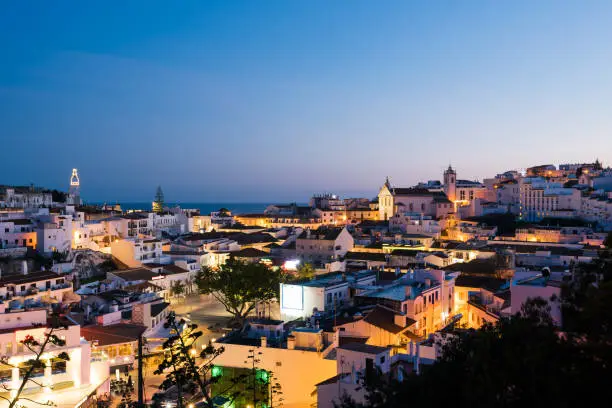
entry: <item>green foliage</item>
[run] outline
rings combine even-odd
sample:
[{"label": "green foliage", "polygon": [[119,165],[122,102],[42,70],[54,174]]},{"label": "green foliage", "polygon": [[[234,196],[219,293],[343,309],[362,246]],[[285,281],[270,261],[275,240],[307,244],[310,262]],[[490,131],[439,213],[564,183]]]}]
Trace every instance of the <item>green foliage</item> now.
[{"label": "green foliage", "polygon": [[67,193],[54,189],[50,191],[52,196],[52,201],[58,203],[65,203],[67,199],[68,195]]},{"label": "green foliage", "polygon": [[513,214],[508,213],[504,214],[491,214],[483,216],[476,217],[472,217],[468,218],[468,220],[477,222],[485,224],[489,226],[496,226],[498,230],[498,234],[514,233],[517,227],[520,227],[521,223],[517,221],[516,222],[516,218]]},{"label": "green foliage", "polygon": [[176,297],[185,294],[186,289],[184,284],[179,281],[175,281],[171,286],[171,294]]},{"label": "green foliage", "polygon": [[606,238],[603,243],[606,248],[608,249],[612,249],[612,232],[609,232]]},{"label": "green foliage", "polygon": [[97,265],[100,271],[107,272],[108,272],[119,269],[115,263],[112,259],[107,259]]},{"label": "green foliage", "polygon": [[132,396],[134,392],[134,385],[130,376],[129,375],[127,381],[123,380],[111,380],[110,387],[112,393],[120,397],[120,401],[117,405],[118,408],[133,408],[137,406],[137,403],[132,400]]},{"label": "green foliage", "polygon": [[245,320],[255,307],[257,302],[266,302],[277,298],[282,275],[280,271],[258,263],[246,263],[232,257],[216,271],[210,268],[203,268],[196,278],[196,283],[201,294],[210,294],[218,300],[233,317],[234,321],[242,328],[245,324]]},{"label": "green foliage", "polygon": [[160,185],[159,187],[158,185],[156,192],[155,199],[154,199],[152,208],[153,212],[158,213],[162,213],[164,208],[164,195]]},{"label": "green foliage", "polygon": [[302,279],[306,280],[306,279],[310,280],[311,279],[315,276],[316,272],[312,264],[308,263],[304,263],[299,266],[297,270],[298,278],[298,279],[302,280]]},{"label": "green foliage", "polygon": [[168,316],[164,327],[170,330],[170,337],[162,344],[165,354],[165,358],[160,364],[155,372],[156,375],[166,375],[165,380],[158,386],[162,390],[167,390],[176,386],[178,393],[178,408],[182,407],[184,403],[183,391],[189,390],[210,407],[214,406],[210,390],[211,385],[218,381],[218,376],[213,376],[214,360],[225,351],[223,347],[215,347],[210,343],[199,352],[195,349],[196,342],[202,335],[196,324],[188,324],[182,319],[178,319],[172,311]]},{"label": "green foliage", "polygon": [[[35,373],[45,369],[47,362],[41,357],[48,352],[53,352],[51,346],[60,347],[64,347],[67,342],[55,334],[56,331],[65,327],[59,324],[59,317],[53,314],[49,320],[49,328],[42,336],[42,338],[36,338],[31,335],[27,335],[20,342],[29,353],[33,355],[31,359],[24,361],[21,366],[11,364],[6,356],[0,359],[2,365],[14,368],[19,368],[22,373],[22,380],[17,388],[11,388],[11,383],[5,383],[0,384],[0,389],[8,393],[11,397],[0,395],[0,399],[5,400],[8,404],[8,408],[12,408],[24,405],[19,401],[30,401],[30,399],[22,395],[25,388],[31,386],[44,386],[35,377]],[[54,356],[55,358],[66,361],[70,360],[69,355],[65,352],[61,352]],[[50,400],[46,402],[37,404],[51,406],[56,405]]]},{"label": "green foliage", "polygon": [[65,252],[58,252],[56,251],[51,254],[51,259],[55,262],[64,262],[66,259],[68,254]]},{"label": "green foliage", "polygon": [[[442,345],[443,356],[431,366],[424,366],[421,375],[409,374],[401,381],[387,380],[382,376],[375,376],[365,386],[368,393],[364,404],[359,404],[346,397],[341,403],[342,407],[367,407],[386,408],[406,406],[406,401],[415,406],[442,407],[455,406],[478,407],[503,407],[546,406],[565,407],[584,406],[596,399],[607,400],[612,396],[607,385],[611,368],[610,336],[607,328],[595,343],[584,333],[561,333],[552,323],[547,304],[543,299],[535,299],[526,303],[520,313],[510,318],[503,318],[495,325],[487,324],[479,330],[468,330],[452,337],[447,335],[447,342]],[[599,315],[595,320],[609,328],[612,321],[608,306],[604,315]],[[612,298],[609,294],[605,296],[605,302],[611,302]],[[604,337],[607,343],[604,348]]]}]

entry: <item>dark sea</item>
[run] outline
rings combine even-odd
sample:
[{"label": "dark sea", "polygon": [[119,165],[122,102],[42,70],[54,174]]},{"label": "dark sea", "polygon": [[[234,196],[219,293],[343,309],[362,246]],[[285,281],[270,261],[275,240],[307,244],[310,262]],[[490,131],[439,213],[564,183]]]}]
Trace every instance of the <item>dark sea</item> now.
[{"label": "dark sea", "polygon": [[[199,209],[201,215],[207,215],[222,208],[226,208],[235,214],[262,213],[269,204],[263,203],[209,203],[181,202],[179,203],[166,203],[165,206],[173,207],[177,205],[184,209]],[[150,211],[152,208],[152,202],[119,202],[123,211],[130,210],[143,210]]]}]

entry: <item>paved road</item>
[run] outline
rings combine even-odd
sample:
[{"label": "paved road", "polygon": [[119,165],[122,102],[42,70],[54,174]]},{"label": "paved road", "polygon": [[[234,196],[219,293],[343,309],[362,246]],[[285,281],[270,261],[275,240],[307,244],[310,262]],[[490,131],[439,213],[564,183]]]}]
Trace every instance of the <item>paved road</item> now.
[{"label": "paved road", "polygon": [[[211,340],[221,337],[223,333],[222,328],[226,326],[231,316],[220,303],[208,296],[201,295],[199,296],[191,296],[176,302],[172,301],[171,309],[175,311],[178,316],[188,318],[194,323],[198,325],[203,334],[197,343],[196,347],[200,348],[202,344],[206,344]],[[159,376],[153,375],[154,367],[146,368],[144,373],[145,387],[145,395],[148,400],[154,393],[158,391],[158,386],[163,380],[165,376]],[[137,372],[135,369],[129,372],[134,382],[137,378]],[[115,398],[112,405],[113,407],[120,402],[119,398]],[[135,393],[133,397],[135,401],[137,397]]]},{"label": "paved road", "polygon": [[202,295],[198,296],[191,296],[179,301],[171,306],[178,316],[188,318],[199,327],[203,334],[198,345],[206,343],[210,340],[221,337],[223,333],[223,328],[226,327],[231,316],[219,302],[208,296]]}]

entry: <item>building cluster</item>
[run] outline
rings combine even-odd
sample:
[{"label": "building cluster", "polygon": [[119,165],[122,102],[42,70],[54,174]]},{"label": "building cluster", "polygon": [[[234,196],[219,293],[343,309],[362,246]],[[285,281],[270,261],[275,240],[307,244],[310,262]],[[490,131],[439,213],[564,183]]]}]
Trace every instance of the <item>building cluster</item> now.
[{"label": "building cluster", "polygon": [[[272,314],[264,308],[251,318],[245,336],[224,336],[216,342],[226,350],[217,361],[217,374],[230,376],[238,369],[248,369],[243,357],[248,350],[258,349],[261,369],[273,371],[283,390],[285,403],[292,406],[333,407],[345,393],[360,402],[366,395],[361,380],[380,375],[400,380],[409,373],[417,373],[440,357],[443,344],[463,330],[477,328],[519,312],[528,300],[540,297],[548,302],[554,323],[562,325],[560,301],[562,283],[571,280],[574,266],[594,260],[612,226],[609,218],[612,201],[612,186],[607,183],[612,172],[596,162],[589,164],[533,167],[522,173],[511,171],[481,182],[457,179],[456,171],[450,167],[443,173],[443,182],[430,181],[406,188],[394,187],[387,179],[375,200],[359,199],[343,200],[332,194],[315,195],[308,206],[294,204],[269,206],[262,214],[236,215],[234,228],[275,236],[278,241],[260,247],[250,260],[276,265],[290,272],[308,263],[317,271],[316,277],[280,284],[279,314]],[[594,216],[593,203],[599,203],[599,212]]]},{"label": "building cluster", "polygon": [[[119,206],[83,206],[77,170],[73,170],[67,195],[32,187],[0,187],[0,312],[3,316],[0,349],[13,368],[0,370],[0,380],[14,388],[19,386],[21,365],[31,357],[20,341],[27,336],[39,337],[51,329],[50,318],[59,314],[66,344],[45,354],[45,368],[40,371],[41,384],[29,384],[28,396],[42,402],[48,390],[76,397],[74,407],[108,392],[111,378],[135,363],[139,341],[146,337],[148,352],[155,352],[169,335],[163,324],[174,300],[196,291],[195,278],[202,267],[217,269],[233,258],[281,269],[297,278],[281,284],[275,307],[258,305],[245,330],[218,338],[216,344],[225,350],[215,362],[214,375],[229,377],[249,368],[248,353],[256,347],[259,369],[273,373],[283,391],[284,405],[330,407],[346,393],[359,400],[365,396],[359,380],[380,374],[400,380],[439,358],[441,344],[459,331],[478,327],[516,313],[529,298],[541,297],[549,301],[554,322],[561,325],[562,317],[558,299],[563,281],[570,279],[575,265],[592,261],[612,227],[612,171],[597,162],[589,164],[546,165],[529,168],[524,173],[509,171],[483,181],[461,180],[451,165],[444,171],[442,181],[432,180],[409,187],[395,187],[387,178],[375,198],[342,198],[332,194],[314,195],[308,205],[274,204],[257,214],[234,214],[226,207],[205,215],[198,210],[167,207],[159,187],[151,211],[122,211]],[[297,279],[305,268],[313,270],[314,278]],[[65,350],[72,358],[62,362],[56,357]]]}]

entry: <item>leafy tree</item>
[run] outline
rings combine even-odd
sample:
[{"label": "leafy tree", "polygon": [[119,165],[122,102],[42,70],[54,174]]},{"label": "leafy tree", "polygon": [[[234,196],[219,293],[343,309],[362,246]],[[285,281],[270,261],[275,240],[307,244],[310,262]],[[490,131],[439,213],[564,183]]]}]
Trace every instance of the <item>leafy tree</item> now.
[{"label": "leafy tree", "polygon": [[312,264],[308,263],[305,263],[300,265],[297,269],[298,279],[311,279],[315,276],[316,272]]},{"label": "leafy tree", "polygon": [[593,355],[584,336],[579,341],[575,338],[561,334],[553,324],[545,300],[536,299],[526,303],[520,313],[510,318],[502,318],[496,325],[486,324],[481,329],[460,332],[453,337],[449,336],[440,359],[432,365],[423,367],[422,375],[407,375],[402,382],[385,379],[381,376],[375,376],[370,383],[363,383],[367,391],[366,399],[363,404],[356,403],[347,396],[339,403],[343,407],[404,407],[407,401],[416,406],[439,406],[508,407],[541,406],[570,407],[587,405],[593,399],[609,400],[612,394],[605,385],[610,375],[610,361],[605,354]]},{"label": "leafy tree", "polygon": [[606,248],[608,249],[612,249],[612,232],[609,232],[606,238],[603,243]]},{"label": "leafy tree", "polygon": [[195,282],[195,278],[191,277],[189,277],[185,282],[186,293],[189,295],[193,294],[194,292],[194,288],[196,287]]},{"label": "leafy tree", "polygon": [[52,201],[56,203],[65,203],[68,195],[64,192],[54,189],[50,191],[52,196]]},{"label": "leafy tree", "polygon": [[159,365],[154,374],[159,375],[165,374],[166,378],[160,385],[160,390],[169,390],[175,386],[178,394],[177,403],[178,408],[184,407],[185,400],[184,391],[189,390],[195,399],[203,401],[207,407],[215,407],[213,397],[210,392],[210,387],[219,379],[212,375],[213,364],[215,359],[225,351],[223,347],[215,347],[210,343],[199,352],[195,348],[197,341],[202,335],[195,324],[188,324],[182,319],[178,319],[172,311],[168,316],[164,327],[170,330],[170,337],[164,342],[162,347],[165,353],[165,358]]},{"label": "leafy tree", "polygon": [[279,286],[282,276],[279,270],[271,269],[260,263],[246,263],[232,257],[216,271],[206,267],[197,275],[196,282],[201,294],[210,294],[224,306],[228,313],[233,316],[233,320],[240,328],[244,328],[247,316],[253,311],[257,303],[270,301],[278,297]]},{"label": "leafy tree", "polygon": [[164,210],[164,195],[160,185],[159,187],[158,185],[156,192],[155,199],[154,199],[152,208],[153,212],[158,213],[162,213]]},{"label": "leafy tree", "polygon": [[184,294],[185,292],[185,285],[180,281],[175,281],[171,286],[171,294],[176,297],[177,297]]},{"label": "leafy tree", "polygon": [[[42,339],[38,339],[28,334],[20,343],[34,356],[23,362],[21,366],[10,364],[7,356],[0,358],[0,363],[11,368],[18,368],[22,376],[21,382],[17,388],[11,388],[10,383],[4,382],[0,384],[0,388],[7,392],[9,396],[0,395],[0,398],[8,402],[8,408],[12,408],[21,406],[23,401],[43,405],[53,406],[55,404],[51,400],[41,403],[24,396],[24,389],[29,385],[33,384],[42,388],[47,386],[36,379],[36,374],[45,370],[49,361],[43,357],[49,350],[51,346],[61,347],[65,345],[65,341],[55,334],[56,331],[66,327],[59,325],[59,320],[57,316],[52,316],[50,328],[42,335]],[[70,360],[69,355],[65,352],[60,352],[54,357],[64,361]]]},{"label": "leafy tree", "polygon": [[119,408],[133,408],[137,406],[137,403],[132,400],[132,396],[134,392],[134,385],[130,375],[127,380],[112,380],[110,386],[111,391],[115,394],[119,396],[121,399],[117,406]]}]

